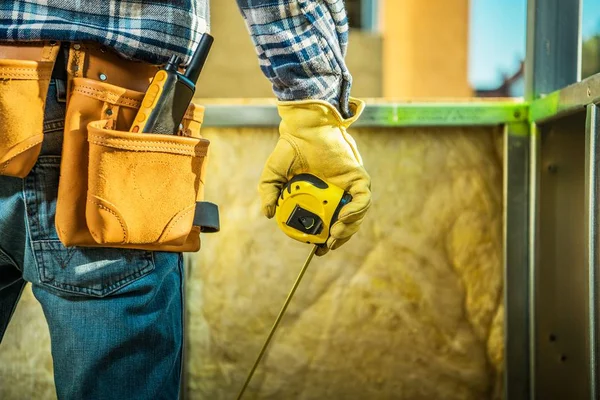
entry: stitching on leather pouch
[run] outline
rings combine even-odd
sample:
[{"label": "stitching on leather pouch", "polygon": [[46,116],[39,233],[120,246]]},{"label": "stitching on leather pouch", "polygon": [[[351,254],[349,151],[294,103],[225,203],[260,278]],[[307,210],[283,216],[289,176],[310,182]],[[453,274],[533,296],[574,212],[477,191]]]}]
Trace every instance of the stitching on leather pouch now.
[{"label": "stitching on leather pouch", "polygon": [[48,67],[40,66],[42,67],[0,67],[0,72],[12,72],[14,71],[20,73],[34,74],[36,75],[41,74],[45,74],[50,75],[52,70]]},{"label": "stitching on leather pouch", "polygon": [[[44,80],[49,79],[51,75],[50,73],[38,73],[34,72],[26,73],[21,73],[7,72],[5,71],[8,76],[8,78],[4,78],[2,79],[21,78],[37,79]],[[2,75],[4,71],[0,71],[0,75]]]},{"label": "stitching on leather pouch", "polygon": [[202,157],[206,155],[204,153],[192,151],[188,149],[176,148],[167,147],[147,146],[126,145],[122,145],[122,147],[118,147],[112,146],[110,142],[101,142],[90,140],[90,143],[102,146],[111,147],[119,149],[131,150],[136,151],[136,150],[165,151],[175,152],[181,155],[185,155],[195,157]]},{"label": "stitching on leather pouch", "polygon": [[155,144],[160,145],[166,143],[170,146],[175,146],[179,147],[195,149],[196,145],[187,144],[183,143],[177,143],[158,141],[145,140],[141,140],[121,138],[106,138],[106,137],[93,134],[89,136],[98,140],[103,141],[109,142],[113,141],[118,142],[130,142],[144,144]]},{"label": "stitching on leather pouch", "polygon": [[[79,93],[84,94],[102,101],[107,101],[106,98],[107,97],[105,93],[101,91],[99,91],[95,89],[91,89],[89,90],[94,90],[98,92],[98,93],[93,93],[93,92],[86,91],[79,88],[77,88],[72,91]],[[118,101],[114,103],[118,104],[128,106],[136,108],[139,107],[140,104],[141,103],[135,100],[131,99],[128,99],[133,101],[129,102],[125,101],[129,98],[123,98],[122,97],[123,101]],[[101,96],[98,94],[99,93],[103,95]]]},{"label": "stitching on leather pouch", "polygon": [[[198,157],[206,156],[206,149],[197,150],[195,146],[182,144],[170,143],[166,146],[159,146],[162,142],[150,141],[152,142],[139,141],[131,139],[114,139],[116,138],[107,139],[93,135],[90,135],[89,140],[90,143],[98,145],[112,147],[120,142],[125,142],[127,143],[119,145],[126,149],[137,150],[150,150],[163,151],[167,150],[180,153],[180,154]],[[147,143],[154,143],[158,146],[153,146],[144,145]],[[114,144],[110,142],[118,142]],[[179,146],[177,147],[171,147],[173,146]]]},{"label": "stitching on leather pouch", "polygon": [[185,156],[196,157],[205,157],[204,153],[191,152],[185,149],[164,147],[140,146],[131,146],[133,145],[119,147],[111,146],[110,147],[110,143],[105,143],[93,141],[90,141],[90,143],[98,145],[127,150],[136,151],[167,151],[181,155]]},{"label": "stitching on leather pouch", "polygon": [[38,68],[34,67],[0,67],[0,71],[19,71],[34,72],[38,72]]},{"label": "stitching on leather pouch", "polygon": [[13,159],[9,159],[11,160],[6,161],[2,166],[0,169],[0,173],[1,173],[6,169]]},{"label": "stitching on leather pouch", "polygon": [[126,232],[124,224],[121,219],[114,211],[103,205],[99,203],[89,199],[87,201],[95,205],[104,210],[109,212],[115,216],[119,222],[121,226],[123,233],[123,239],[120,244],[126,244]]},{"label": "stitching on leather pouch", "polygon": [[179,216],[171,225],[169,229],[164,235],[165,238],[167,238],[172,230],[174,226],[176,226],[179,221],[187,215],[194,211],[195,209],[196,208],[192,205],[187,207],[192,207],[189,210]]},{"label": "stitching on leather pouch", "polygon": [[[110,93],[105,90],[102,90],[87,86],[83,85],[74,88],[73,91],[93,96],[97,94],[102,94],[105,98]],[[133,107],[140,107],[141,101],[128,97],[120,97],[119,101],[115,102],[118,104],[121,103],[124,105],[129,105]],[[97,93],[92,93],[82,89],[88,89],[88,90]],[[101,100],[105,100],[104,98]]]},{"label": "stitching on leather pouch", "polygon": [[2,173],[8,166],[17,156],[38,145],[43,141],[41,139],[40,141],[30,145],[25,148],[21,151],[17,153],[10,159],[5,162],[0,169],[0,173]]}]

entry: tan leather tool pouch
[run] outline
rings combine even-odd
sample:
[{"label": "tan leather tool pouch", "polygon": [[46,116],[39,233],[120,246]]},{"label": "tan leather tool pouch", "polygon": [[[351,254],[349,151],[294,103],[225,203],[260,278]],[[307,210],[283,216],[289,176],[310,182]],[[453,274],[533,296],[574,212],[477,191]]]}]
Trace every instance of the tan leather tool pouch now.
[{"label": "tan leather tool pouch", "polygon": [[36,162],[40,152],[43,139],[43,122],[45,102],[53,68],[60,46],[56,41],[49,43],[34,43],[4,44],[0,46],[0,175],[4,175],[24,178],[30,171]]},{"label": "tan leather tool pouch", "polygon": [[106,129],[107,121],[95,121],[88,126],[89,160],[86,219],[90,232],[98,244],[126,244],[183,246],[192,228],[198,194],[203,186],[201,174],[208,148],[208,141],[204,139],[166,135],[139,134]]},{"label": "tan leather tool pouch", "polygon": [[67,110],[56,218],[56,227],[60,239],[65,246],[95,246],[167,251],[197,251],[200,247],[200,226],[193,226],[196,202],[204,199],[204,179],[209,141],[199,136],[204,112],[203,107],[192,104],[186,113],[181,136],[132,133],[128,132],[144,94],[140,92],[88,78],[74,78],[70,84],[71,90]]}]

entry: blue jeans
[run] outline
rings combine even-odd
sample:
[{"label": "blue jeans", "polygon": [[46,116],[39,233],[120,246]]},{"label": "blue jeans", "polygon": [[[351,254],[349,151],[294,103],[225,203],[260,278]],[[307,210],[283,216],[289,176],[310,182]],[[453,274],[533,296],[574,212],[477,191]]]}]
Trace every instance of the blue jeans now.
[{"label": "blue jeans", "polygon": [[26,282],[31,282],[34,295],[41,305],[50,330],[56,389],[59,399],[178,399],[182,365],[183,325],[183,254],[102,248],[65,248],[58,239],[54,224],[65,111],[62,86],[53,81],[49,90],[45,116],[43,148],[39,160],[27,178],[23,179],[0,176],[0,342]]}]

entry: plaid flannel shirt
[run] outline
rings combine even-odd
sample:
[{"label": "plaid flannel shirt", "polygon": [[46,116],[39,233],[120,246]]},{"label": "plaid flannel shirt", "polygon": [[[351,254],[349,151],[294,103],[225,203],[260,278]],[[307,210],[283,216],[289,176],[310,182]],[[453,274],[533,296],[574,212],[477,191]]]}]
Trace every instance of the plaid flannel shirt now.
[{"label": "plaid flannel shirt", "polygon": [[279,99],[287,100],[308,99],[322,99],[334,104],[346,116],[350,115],[348,103],[352,79],[344,61],[348,40],[348,22],[343,0],[237,0],[256,48],[261,69],[273,85],[273,89]]},{"label": "plaid flannel shirt", "polygon": [[[171,54],[177,54],[188,61],[202,34],[209,30],[209,0],[119,0],[97,1],[73,0],[48,0],[42,1],[18,0],[0,2],[0,41],[29,41],[44,40],[77,41],[92,40],[113,48],[126,57],[154,63],[164,63]],[[347,116],[351,77],[344,61],[348,37],[348,26],[343,0],[237,0],[255,45],[262,71],[272,83],[275,94],[281,100],[320,99],[332,102]]]}]

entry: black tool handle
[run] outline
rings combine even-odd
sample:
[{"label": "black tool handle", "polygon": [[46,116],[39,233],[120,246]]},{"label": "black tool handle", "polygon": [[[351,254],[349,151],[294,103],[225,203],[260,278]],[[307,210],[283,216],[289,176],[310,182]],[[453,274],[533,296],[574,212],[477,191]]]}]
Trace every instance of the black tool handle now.
[{"label": "black tool handle", "polygon": [[[142,108],[135,121],[145,121],[140,133],[176,135],[178,134],[186,112],[195,94],[196,82],[205,63],[214,40],[207,32],[202,37],[185,73],[181,74],[178,70],[181,59],[176,56],[172,56],[168,63],[158,72],[150,85],[149,90],[158,85],[160,86],[160,94],[148,102],[150,109],[145,108],[148,94],[145,98]],[[160,73],[161,79],[157,79]],[[166,74],[166,78],[162,77]]]}]

